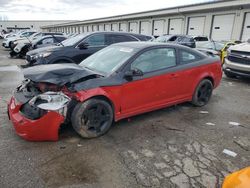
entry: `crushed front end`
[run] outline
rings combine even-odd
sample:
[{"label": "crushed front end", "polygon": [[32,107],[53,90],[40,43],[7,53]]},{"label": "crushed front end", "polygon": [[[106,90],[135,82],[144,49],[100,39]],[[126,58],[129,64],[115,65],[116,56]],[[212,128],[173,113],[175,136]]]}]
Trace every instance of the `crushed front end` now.
[{"label": "crushed front end", "polygon": [[64,88],[52,84],[44,83],[36,83],[29,80],[25,80],[14,92],[14,96],[13,96],[8,104],[8,113],[9,117],[13,124],[17,134],[23,138],[30,141],[54,141],[58,140],[58,133],[60,125],[66,120],[68,105],[71,100],[64,92]]}]

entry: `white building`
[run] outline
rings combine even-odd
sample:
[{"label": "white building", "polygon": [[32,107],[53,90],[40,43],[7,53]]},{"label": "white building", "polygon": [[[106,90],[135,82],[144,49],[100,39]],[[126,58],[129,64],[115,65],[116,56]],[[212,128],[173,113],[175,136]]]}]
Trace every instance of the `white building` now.
[{"label": "white building", "polygon": [[30,21],[22,20],[11,21],[7,20],[1,21],[0,19],[0,31],[5,30],[15,30],[26,29],[30,29],[38,31],[41,31],[41,27],[47,25],[56,24],[60,24],[65,23],[70,21],[68,20],[55,21],[41,20],[34,20]]},{"label": "white building", "polygon": [[122,31],[138,33],[149,35],[176,34],[204,35],[216,40],[242,40],[244,41],[250,38],[250,0],[222,0],[220,1],[216,1],[205,3],[183,6],[136,13],[96,19],[72,22],[61,24],[52,24],[48,26],[43,26],[42,29],[48,31],[60,31],[70,33],[79,33],[97,31]]}]

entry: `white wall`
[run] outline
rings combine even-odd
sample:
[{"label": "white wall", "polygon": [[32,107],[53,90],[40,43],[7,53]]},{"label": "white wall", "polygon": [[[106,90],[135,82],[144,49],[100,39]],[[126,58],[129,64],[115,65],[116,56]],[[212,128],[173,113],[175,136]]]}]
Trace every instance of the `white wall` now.
[{"label": "white wall", "polygon": [[0,32],[2,29],[7,30],[7,27],[25,28],[29,28],[33,30],[40,31],[41,31],[41,28],[39,27],[48,25],[59,24],[68,22],[70,21],[0,21]]}]

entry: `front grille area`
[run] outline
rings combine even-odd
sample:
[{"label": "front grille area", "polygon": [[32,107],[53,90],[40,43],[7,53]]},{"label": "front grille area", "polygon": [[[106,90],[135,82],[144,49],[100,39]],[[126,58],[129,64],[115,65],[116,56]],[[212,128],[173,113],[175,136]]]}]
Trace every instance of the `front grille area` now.
[{"label": "front grille area", "polygon": [[231,53],[237,55],[250,56],[250,52],[239,51],[233,50],[232,49]]},{"label": "front grille area", "polygon": [[248,65],[250,65],[250,58],[249,58],[242,56],[238,56],[231,54],[228,56],[228,60],[233,62],[236,63]]}]

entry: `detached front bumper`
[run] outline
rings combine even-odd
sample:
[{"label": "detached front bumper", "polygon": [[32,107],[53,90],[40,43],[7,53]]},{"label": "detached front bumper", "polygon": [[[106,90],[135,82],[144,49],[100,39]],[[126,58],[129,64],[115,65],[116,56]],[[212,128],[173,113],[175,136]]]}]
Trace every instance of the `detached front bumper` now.
[{"label": "detached front bumper", "polygon": [[39,119],[33,120],[27,118],[20,113],[20,109],[22,105],[17,102],[16,101],[14,97],[13,96],[8,104],[8,113],[9,117],[13,124],[17,134],[26,140],[31,141],[57,141],[59,136],[58,135],[59,128],[62,123],[64,122],[65,118],[60,114],[54,111],[49,111]]}]

